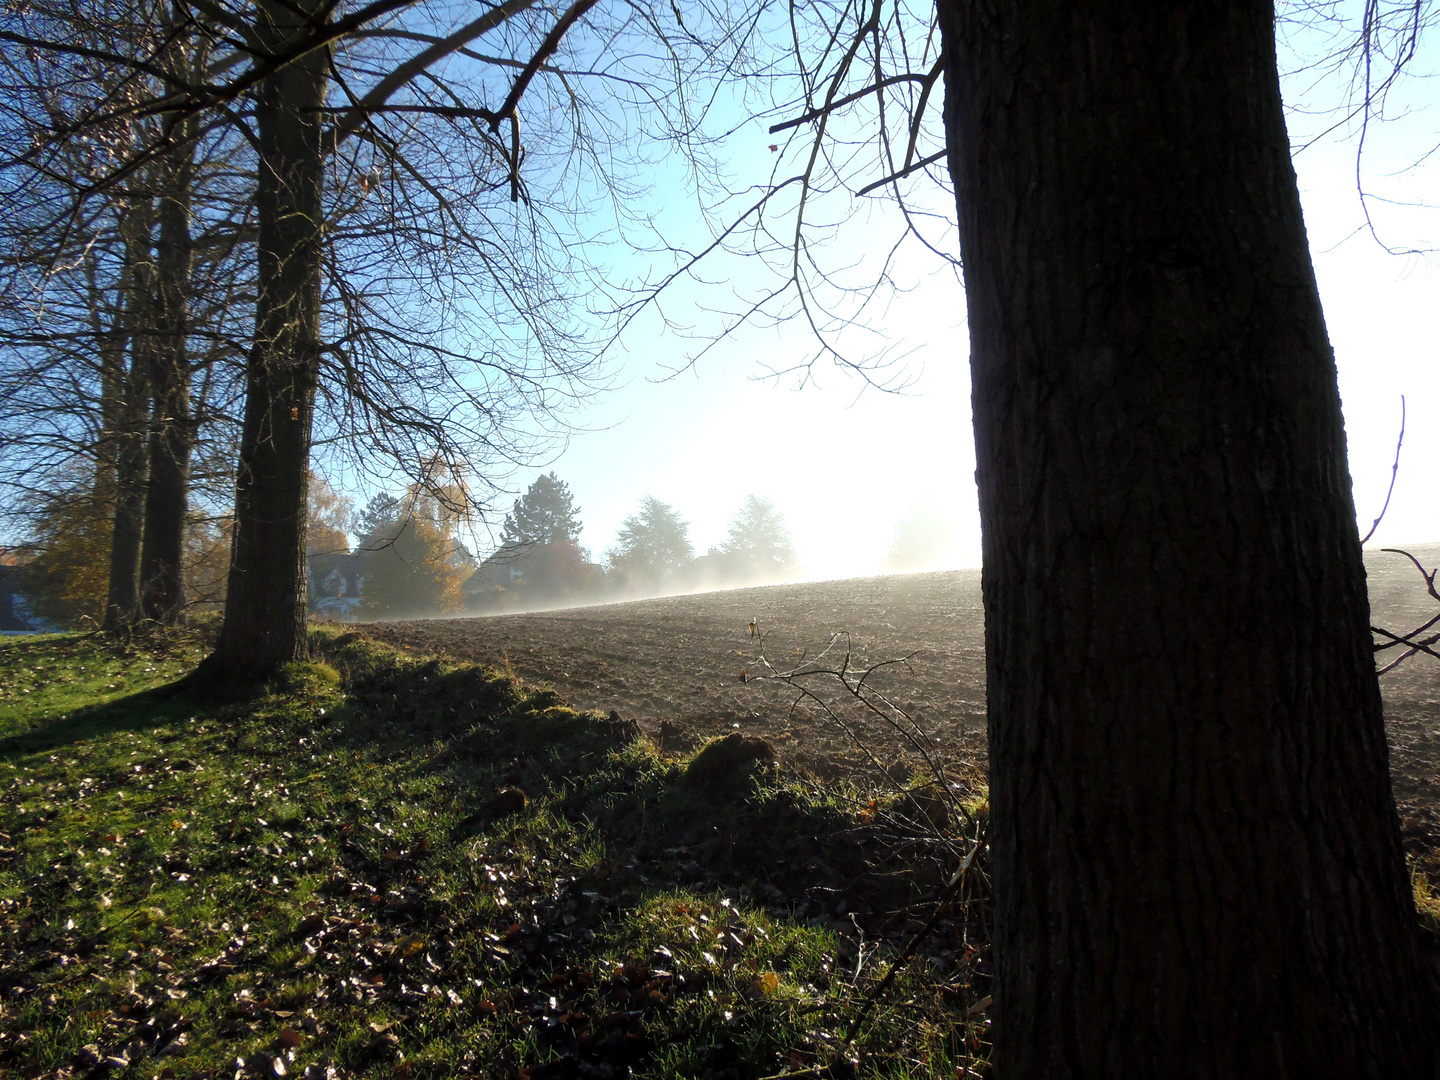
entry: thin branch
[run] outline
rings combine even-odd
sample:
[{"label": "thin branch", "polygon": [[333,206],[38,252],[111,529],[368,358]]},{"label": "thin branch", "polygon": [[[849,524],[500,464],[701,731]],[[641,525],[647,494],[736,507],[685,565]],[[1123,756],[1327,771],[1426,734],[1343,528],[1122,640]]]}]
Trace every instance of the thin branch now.
[{"label": "thin branch", "polygon": [[[333,144],[338,146],[363,123],[367,112],[376,112],[397,91],[422,71],[533,6],[539,0],[508,0],[418,53],[390,72],[361,98],[356,106],[357,112],[336,127],[332,135]],[[486,111],[485,119],[494,127],[498,127],[498,119],[505,115],[504,108],[498,113]]]},{"label": "thin branch", "polygon": [[928,84],[932,77],[906,73],[908,74],[888,77],[841,98],[813,108],[796,118],[772,125],[767,131],[771,134],[775,134],[827,116],[849,104],[894,85],[912,82]]},{"label": "thin branch", "polygon": [[[514,113],[525,90],[546,61],[556,52],[564,36],[579,19],[597,4],[599,0],[576,0],[554,26],[516,79],[509,94],[496,114],[502,118]],[[498,130],[498,122],[492,125]]]},{"label": "thin branch", "polygon": [[946,157],[948,150],[941,150],[891,175],[874,182],[856,192],[857,197],[865,195],[878,188],[885,186],[925,168]]},{"label": "thin branch", "polygon": [[1401,421],[1390,482],[1382,509],[1369,530],[1361,540],[1362,546],[1371,539],[1382,520],[1389,506],[1398,475],[1398,469],[1405,431],[1406,415],[1405,395],[1401,395]]}]

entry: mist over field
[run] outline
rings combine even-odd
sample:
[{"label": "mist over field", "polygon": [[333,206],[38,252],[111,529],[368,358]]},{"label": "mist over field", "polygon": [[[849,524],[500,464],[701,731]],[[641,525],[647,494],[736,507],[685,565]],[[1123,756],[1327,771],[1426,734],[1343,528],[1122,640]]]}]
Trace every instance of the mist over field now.
[{"label": "mist over field", "polygon": [[[866,741],[865,748],[811,704],[798,702],[796,687],[774,675],[805,661],[810,669],[836,668],[844,661],[852,672],[895,660],[866,680],[917,723],[926,743],[952,765],[983,766],[986,759],[984,622],[979,571],[971,569],[738,588],[574,607],[543,613],[496,613],[485,617],[370,623],[359,631],[401,648],[500,667],[550,687],[579,709],[615,710],[676,747],[735,731],[768,739],[783,759],[826,771],[872,768],[872,749],[884,764],[917,762],[914,745],[864,711],[846,707],[846,694],[833,676],[813,675],[804,683]],[[1417,655],[1381,678],[1396,796],[1406,821],[1406,849],[1440,871],[1440,736],[1433,711],[1440,661]],[[1420,625],[1438,611],[1419,573],[1406,557],[1377,550],[1365,554],[1374,624],[1399,633]],[[1440,564],[1440,544],[1410,548],[1427,568]]]}]

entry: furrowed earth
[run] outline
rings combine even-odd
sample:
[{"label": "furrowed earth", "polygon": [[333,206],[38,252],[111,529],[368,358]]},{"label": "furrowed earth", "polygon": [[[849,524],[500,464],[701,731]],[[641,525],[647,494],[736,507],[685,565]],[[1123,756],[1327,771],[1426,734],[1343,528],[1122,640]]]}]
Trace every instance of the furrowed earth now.
[{"label": "furrowed earth", "polygon": [[[978,574],[949,573],[752,589],[538,614],[313,630],[310,656],[262,686],[225,691],[181,681],[205,653],[199,634],[158,630],[124,638],[82,633],[0,641],[0,1077],[302,1080],[624,1080],[898,1080],[989,1077],[989,893],[984,831],[984,688]],[[1437,666],[1421,655],[1383,678],[1396,784],[1427,943],[1440,969]],[[1377,625],[1412,631],[1440,607],[1410,562],[1377,554],[1371,576]]]},{"label": "furrowed earth", "polygon": [[[927,755],[961,774],[985,765],[985,684],[980,571],[970,570],[758,587],[534,613],[367,624],[361,632],[402,649],[508,669],[528,681],[550,686],[577,708],[611,710],[636,721],[663,747],[680,750],[711,736],[736,731],[768,740],[783,760],[824,775],[922,766]],[[1418,654],[1381,678],[1394,784],[1406,849],[1432,880],[1440,880],[1440,659]],[[1399,554],[1367,552],[1373,624],[1401,634],[1417,627],[1440,612],[1416,566]],[[861,706],[834,672],[847,672],[850,686],[873,665],[881,665],[863,682],[880,714]],[[1440,564],[1440,544],[1410,549],[1426,567]]]}]

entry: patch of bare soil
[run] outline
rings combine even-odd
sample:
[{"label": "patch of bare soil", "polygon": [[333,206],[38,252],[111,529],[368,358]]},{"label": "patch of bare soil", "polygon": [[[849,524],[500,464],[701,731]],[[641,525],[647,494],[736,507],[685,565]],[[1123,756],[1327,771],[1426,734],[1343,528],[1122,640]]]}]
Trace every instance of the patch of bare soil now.
[{"label": "patch of bare soil", "polygon": [[[826,723],[785,684],[762,677],[761,646],[775,668],[786,669],[829,648],[824,664],[848,663],[853,671],[881,661],[910,658],[875,675],[875,688],[893,695],[923,728],[930,743],[956,759],[972,759],[983,750],[985,713],[983,629],[978,570],[760,587],[530,614],[371,624],[360,630],[401,647],[510,669],[526,680],[550,684],[576,707],[614,710],[641,723],[654,737],[680,746],[714,735],[738,731],[767,738],[783,758],[817,768],[858,761],[857,745],[832,723]],[[907,743],[849,709],[841,715],[860,723],[890,765]],[[821,678],[810,683],[817,694],[840,709],[845,694],[838,681]]]},{"label": "patch of bare soil", "polygon": [[[669,748],[682,749],[705,737],[734,732],[765,738],[784,759],[820,772],[917,762],[922,754],[939,754],[957,773],[984,766],[985,704],[983,621],[978,571],[958,571],[752,588],[530,614],[369,624],[360,630],[401,648],[509,669],[529,681],[551,685],[577,708],[619,711]],[[1408,849],[1440,879],[1440,661],[1418,655],[1382,679],[1395,787]],[[904,657],[904,663],[884,666],[866,681],[916,722],[909,736],[847,701],[839,681],[815,676],[804,683],[829,705],[849,732],[782,681],[765,678],[761,646],[774,668],[785,670],[823,655],[822,666],[855,670]],[[1367,556],[1374,624],[1398,631],[1411,629],[1440,610],[1414,566],[1400,556],[1376,552]],[[1440,564],[1440,544],[1412,549],[1426,566]]]},{"label": "patch of bare soil", "polygon": [[[1433,882],[1440,882],[1440,659],[1418,654],[1380,678],[1391,753],[1392,782],[1400,813],[1405,845]],[[1372,624],[1398,634],[1412,631],[1440,613],[1440,603],[1426,594],[1425,582],[1413,563],[1396,553],[1367,552]],[[1440,566],[1440,544],[1407,548],[1430,571]],[[1381,652],[1382,659],[1396,656],[1399,650]]]}]

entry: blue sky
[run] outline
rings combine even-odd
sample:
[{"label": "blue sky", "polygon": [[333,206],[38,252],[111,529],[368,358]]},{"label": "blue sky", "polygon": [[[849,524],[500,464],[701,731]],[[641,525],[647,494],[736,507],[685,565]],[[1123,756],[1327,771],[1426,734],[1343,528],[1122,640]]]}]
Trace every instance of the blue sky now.
[{"label": "blue sky", "polygon": [[[691,538],[700,552],[724,539],[727,522],[748,493],[770,498],[787,518],[808,578],[880,572],[897,524],[917,503],[928,501],[950,515],[955,533],[954,566],[978,566],[979,548],[963,295],[956,278],[914,252],[898,269],[909,290],[869,316],[868,326],[902,353],[914,384],[898,395],[880,392],[822,360],[811,384],[797,391],[793,379],[763,380],[766,365],[783,367],[809,353],[812,341],[800,323],[741,331],[712,351],[694,369],[663,379],[689,343],[647,326],[626,338],[617,373],[622,386],[574,418],[588,429],[544,467],[568,482],[583,512],[583,541],[599,557],[644,494],[670,502],[691,522]],[[1298,153],[1295,160],[1316,269],[1339,370],[1358,514],[1364,532],[1384,501],[1404,394],[1408,419],[1401,471],[1389,511],[1371,546],[1440,540],[1440,504],[1432,467],[1440,458],[1440,270],[1434,256],[1388,254],[1367,231],[1356,187],[1355,130],[1345,126]],[[1440,188],[1440,160],[1415,161],[1440,142],[1440,115],[1426,100],[1426,82],[1418,79],[1391,103],[1395,118],[1370,129],[1364,163],[1370,210],[1382,240],[1397,248],[1440,245],[1440,216],[1420,203]],[[1286,81],[1292,139],[1297,144],[1333,123],[1343,88],[1297,76]],[[763,159],[772,137],[754,123],[731,139],[740,158]],[[883,224],[861,222],[837,244],[874,245]],[[538,470],[519,473],[513,482],[521,489]]]}]

